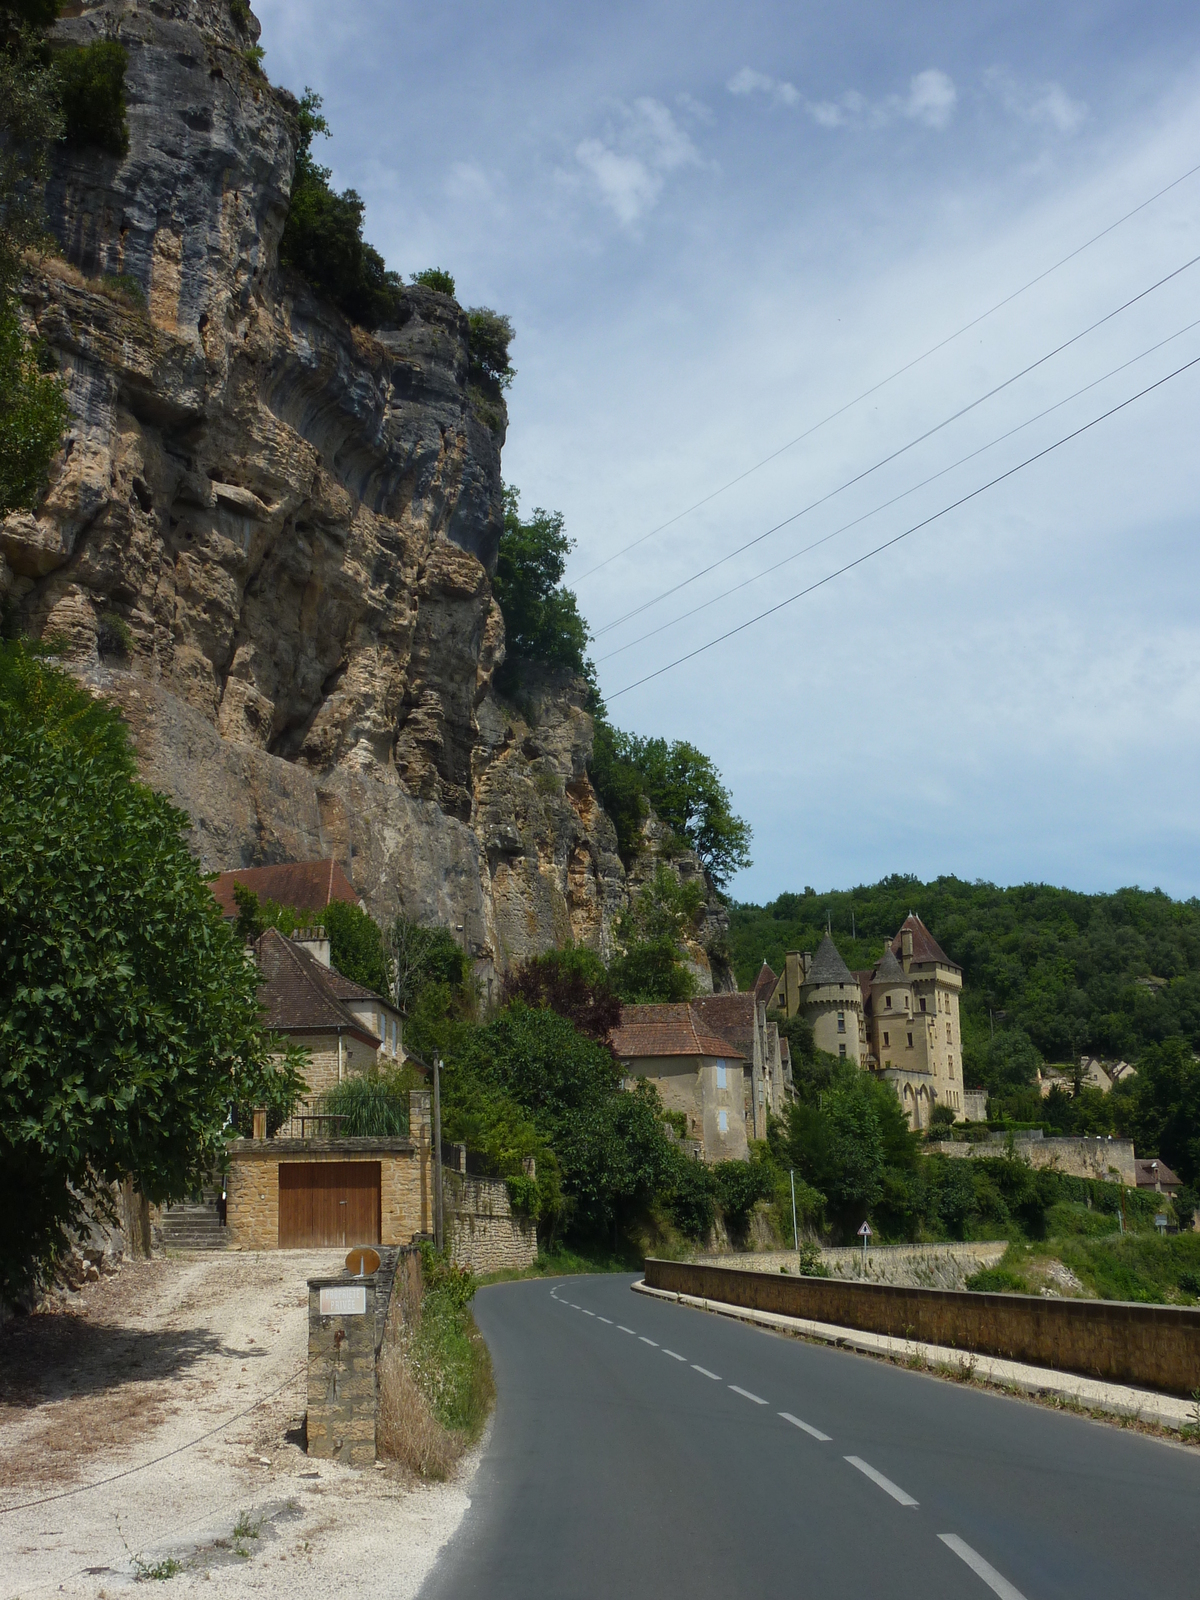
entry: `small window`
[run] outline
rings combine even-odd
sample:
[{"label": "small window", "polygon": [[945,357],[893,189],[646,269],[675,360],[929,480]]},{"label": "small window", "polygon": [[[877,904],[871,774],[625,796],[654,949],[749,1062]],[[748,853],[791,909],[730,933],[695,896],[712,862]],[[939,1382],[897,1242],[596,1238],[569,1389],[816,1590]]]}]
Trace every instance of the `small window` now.
[{"label": "small window", "polygon": [[719,1060],[716,1065],[716,1081],[718,1090],[727,1088],[727,1070],[725,1060]]},{"label": "small window", "polygon": [[839,1043],[839,1058],[846,1059],[846,1046],[844,1042]]},{"label": "small window", "polygon": [[846,1032],[845,1025],[845,1014],[844,1010],[839,1010],[837,1016],[837,1029],[840,1034]]},{"label": "small window", "polygon": [[892,998],[891,994],[887,994],[885,998],[885,1007],[889,1009],[892,1007]]},{"label": "small window", "polygon": [[885,1047],[890,1046],[890,1036],[888,1031],[884,1031],[883,1036],[883,1043]]},{"label": "small window", "polygon": [[907,1035],[907,1045],[909,1049],[913,1048],[913,1035],[910,1031]]},{"label": "small window", "polygon": [[946,1028],[946,1037],[947,1043],[951,1043],[951,1024],[947,1021]]},{"label": "small window", "polygon": [[927,1012],[927,1002],[925,997],[921,997],[920,1002],[920,1009],[922,1013]]},{"label": "small window", "polygon": [[950,1079],[953,1079],[954,1075],[954,1065],[953,1056],[950,1056],[948,1062]]},{"label": "small window", "polygon": [[720,1133],[725,1134],[728,1132],[728,1115],[726,1109],[721,1109],[718,1113],[718,1126]]}]

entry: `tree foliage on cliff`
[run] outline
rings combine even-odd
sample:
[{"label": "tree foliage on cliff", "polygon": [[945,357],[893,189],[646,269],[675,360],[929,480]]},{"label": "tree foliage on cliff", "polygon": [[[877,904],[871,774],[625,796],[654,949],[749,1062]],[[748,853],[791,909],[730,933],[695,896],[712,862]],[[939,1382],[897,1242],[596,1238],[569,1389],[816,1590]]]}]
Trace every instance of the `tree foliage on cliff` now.
[{"label": "tree foliage on cliff", "polygon": [[213,1169],[230,1105],[280,1104],[300,1088],[295,1057],[273,1065],[274,1043],[261,1026],[255,973],[227,928],[186,844],[188,818],[139,781],[121,720],[59,669],[21,643],[0,644],[0,1014],[0,1291],[10,1297],[61,1245],[62,1233],[101,1184],[129,1175],[153,1202],[184,1197]]},{"label": "tree foliage on cliff", "polygon": [[298,133],[291,200],[280,247],[280,262],[304,276],[319,294],[325,297],[352,320],[369,329],[395,318],[403,291],[398,274],[387,270],[383,257],[363,239],[365,203],[352,187],[337,193],[331,186],[332,170],[317,163],[312,144],[318,135],[329,137],[330,127],[321,112],[322,100],[312,89],[306,89],[297,112]]},{"label": "tree foliage on cliff", "polygon": [[547,951],[506,975],[501,993],[502,1004],[508,1006],[518,999],[531,1009],[548,1009],[565,1018],[582,1034],[602,1044],[620,1021],[621,1002],[598,955],[582,946],[571,945],[562,949]]},{"label": "tree foliage on cliff", "polygon": [[536,508],[528,520],[521,519],[518,492],[511,486],[504,487],[504,525],[492,587],[505,621],[506,659],[500,675],[500,687],[509,693],[520,685],[522,663],[533,662],[563,669],[590,679],[593,670],[584,656],[590,636],[573,592],[562,584],[566,561],[574,544],[564,532],[562,515]]},{"label": "tree foliage on cliff", "polygon": [[619,952],[610,965],[609,979],[622,1001],[632,1004],[678,1002],[694,996],[697,984],[684,959],[687,940],[694,938],[705,901],[705,890],[700,880],[682,881],[664,864],[659,865],[652,880],[641,886],[617,921],[616,934]]},{"label": "tree foliage on cliff", "polygon": [[67,421],[67,408],[58,377],[42,369],[42,351],[22,327],[16,281],[22,252],[45,242],[43,197],[53,143],[63,134],[58,78],[37,29],[47,27],[57,14],[57,6],[36,0],[0,7],[0,515],[35,506]]},{"label": "tree foliage on cliff", "polygon": [[54,63],[59,81],[66,137],[69,143],[83,147],[93,146],[119,158],[125,156],[129,148],[125,84],[128,56],[125,46],[114,40],[97,40],[87,45],[65,47],[55,52]]}]

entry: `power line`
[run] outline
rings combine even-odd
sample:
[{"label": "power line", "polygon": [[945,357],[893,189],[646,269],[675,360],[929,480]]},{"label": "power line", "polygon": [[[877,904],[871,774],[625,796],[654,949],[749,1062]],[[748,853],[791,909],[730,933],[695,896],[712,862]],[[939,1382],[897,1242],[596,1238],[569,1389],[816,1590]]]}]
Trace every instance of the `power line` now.
[{"label": "power line", "polygon": [[972,500],[1091,429],[1200,363],[1199,355],[1172,372],[984,484],[820,579],[744,622],[604,698],[611,701],[693,659],[857,567]]},{"label": "power line", "polygon": [[989,308],[852,399],[825,416],[788,442],[710,493],[588,569],[575,581],[581,582],[735,486],[816,432],[962,336],[1064,266],[1150,205],[1200,171],[1198,163]]},{"label": "power line", "polygon": [[249,1406],[208,1431],[151,1460],[85,1485],[0,1508],[0,1516],[86,1493],[148,1469],[192,1448],[226,1429],[258,1408],[283,1390],[307,1369],[301,1365],[282,1383]]},{"label": "power line", "polygon": [[598,658],[597,666],[606,662],[728,598],[887,509],[1027,428],[1198,327],[1200,323],[1197,319],[1129,360],[1110,370],[1056,403],[884,502],[739,583]]},{"label": "power line", "polygon": [[929,439],[1070,347],[1200,262],[1198,254],[1099,319],[924,432],[773,526],[596,630],[597,638],[637,616],[814,510]]}]

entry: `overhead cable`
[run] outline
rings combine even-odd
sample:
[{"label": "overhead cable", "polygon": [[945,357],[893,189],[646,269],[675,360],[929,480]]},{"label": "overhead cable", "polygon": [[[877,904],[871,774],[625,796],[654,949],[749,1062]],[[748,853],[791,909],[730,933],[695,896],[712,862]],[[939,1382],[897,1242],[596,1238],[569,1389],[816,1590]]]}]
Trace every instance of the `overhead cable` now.
[{"label": "overhead cable", "polygon": [[1191,331],[1200,326],[1197,319],[1042,411],[877,506],[740,582],[598,658],[597,666],[606,662],[728,598],[866,521],[1038,422]]},{"label": "overhead cable", "polygon": [[695,658],[847,573],[988,491],[1199,364],[1199,355],[1157,381],[972,491],[839,568],[751,618],[605,697],[610,702]]},{"label": "overhead cable", "polygon": [[1198,163],[999,301],[924,351],[824,417],[756,463],[691,505],[586,570],[575,582],[581,582],[718,497],[898,378],[904,375],[1040,283],[1119,227],[1200,171]]},{"label": "overhead cable", "polygon": [[911,440],[766,530],[596,630],[595,637],[599,637],[637,616],[793,523],[910,451],[1069,348],[1200,262],[1197,255],[1051,350]]}]

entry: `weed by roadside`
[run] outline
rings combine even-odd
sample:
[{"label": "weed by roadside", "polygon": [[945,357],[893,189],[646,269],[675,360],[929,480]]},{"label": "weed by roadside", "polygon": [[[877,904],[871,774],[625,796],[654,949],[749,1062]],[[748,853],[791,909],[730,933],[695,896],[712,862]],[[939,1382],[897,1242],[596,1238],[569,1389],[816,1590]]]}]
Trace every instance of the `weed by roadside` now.
[{"label": "weed by roadside", "polygon": [[531,1267],[516,1269],[505,1269],[482,1276],[477,1281],[480,1286],[540,1277],[622,1273],[640,1270],[643,1264],[643,1256],[631,1250],[621,1252],[601,1251],[591,1252],[574,1250],[560,1245],[540,1252]]}]

